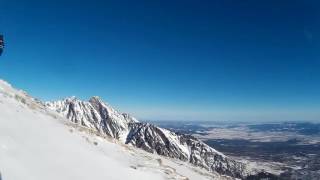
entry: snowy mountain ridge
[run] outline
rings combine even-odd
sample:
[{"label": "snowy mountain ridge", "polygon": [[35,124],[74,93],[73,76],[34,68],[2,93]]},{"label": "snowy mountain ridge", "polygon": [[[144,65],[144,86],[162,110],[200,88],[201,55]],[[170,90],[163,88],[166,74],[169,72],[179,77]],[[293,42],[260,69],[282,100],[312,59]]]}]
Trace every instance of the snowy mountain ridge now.
[{"label": "snowy mountain ridge", "polygon": [[96,130],[101,133],[108,135],[116,139],[121,139],[123,142],[127,136],[128,132],[128,127],[129,123],[137,121],[127,114],[122,114],[117,111],[107,104],[101,101],[99,97],[95,96],[95,97],[90,98],[89,102],[81,101],[74,97],[63,99],[65,100],[49,103],[45,103],[48,108],[56,111],[73,122],[80,125]]},{"label": "snowy mountain ridge", "polygon": [[89,101],[82,101],[74,97],[64,99],[59,101],[49,102],[44,103],[46,107],[57,112],[71,121],[79,125],[87,127],[97,131],[102,134],[107,135],[118,140],[123,143],[142,149],[148,152],[188,162],[196,166],[204,168],[211,172],[215,172],[237,178],[244,178],[253,173],[253,171],[246,166],[246,164],[236,161],[228,157],[207,145],[201,141],[191,136],[181,134],[177,134],[168,130],[152,125],[153,124],[139,122],[128,114],[121,113],[113,108],[96,96],[89,99]]},{"label": "snowy mountain ridge", "polygon": [[[84,126],[80,126],[46,107],[45,104],[33,98],[23,91],[17,90],[4,81],[0,80],[0,180],[68,180],[72,179],[83,180],[93,179],[98,180],[106,179],[111,180],[127,179],[138,180],[163,180],[167,179],[178,180],[183,180],[187,179],[192,180],[204,180],[215,179],[228,180],[235,179],[228,176],[222,176],[215,172],[209,173],[203,169],[197,168],[187,163],[169,158],[165,158],[155,154],[148,153],[132,146],[125,145],[115,140],[108,135],[99,134],[91,128]],[[103,117],[111,115],[112,110],[106,112],[105,109],[110,107],[95,104],[96,101],[92,101],[90,108],[101,108],[98,112],[90,109],[93,114],[100,113],[105,113]],[[102,132],[109,130],[113,132],[123,131],[123,128],[127,128],[126,123],[113,122],[120,126],[125,125],[118,129],[109,128],[104,124],[95,127],[100,127]],[[119,114],[113,117],[119,117],[126,122],[135,122],[135,119],[125,114],[122,116]],[[116,133],[112,133],[115,137],[122,138]]]}]

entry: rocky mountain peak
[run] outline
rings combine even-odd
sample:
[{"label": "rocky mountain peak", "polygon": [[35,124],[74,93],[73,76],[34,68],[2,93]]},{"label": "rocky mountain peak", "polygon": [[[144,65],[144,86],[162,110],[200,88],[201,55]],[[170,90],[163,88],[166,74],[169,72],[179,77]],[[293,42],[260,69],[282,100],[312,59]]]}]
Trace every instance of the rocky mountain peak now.
[{"label": "rocky mountain peak", "polygon": [[104,103],[99,96],[92,96],[89,100],[89,102],[94,103],[98,103],[103,104]]}]

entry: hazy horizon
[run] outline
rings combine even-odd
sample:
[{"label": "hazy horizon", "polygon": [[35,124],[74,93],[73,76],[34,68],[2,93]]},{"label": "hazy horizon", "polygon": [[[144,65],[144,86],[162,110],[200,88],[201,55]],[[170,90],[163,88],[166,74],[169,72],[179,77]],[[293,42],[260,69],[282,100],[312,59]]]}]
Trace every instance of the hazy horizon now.
[{"label": "hazy horizon", "polygon": [[320,59],[319,44],[320,30],[320,3],[315,1],[274,1],[260,2],[251,0],[247,1],[206,1],[202,2],[190,1],[92,1],[43,1],[33,0],[22,2],[5,0],[1,2],[0,21],[0,33],[5,37],[5,49],[0,61],[1,78],[19,88],[44,101],[73,96],[86,100],[93,96],[98,96],[122,112],[127,112],[143,120],[176,120],[221,121],[307,121],[320,122]]}]

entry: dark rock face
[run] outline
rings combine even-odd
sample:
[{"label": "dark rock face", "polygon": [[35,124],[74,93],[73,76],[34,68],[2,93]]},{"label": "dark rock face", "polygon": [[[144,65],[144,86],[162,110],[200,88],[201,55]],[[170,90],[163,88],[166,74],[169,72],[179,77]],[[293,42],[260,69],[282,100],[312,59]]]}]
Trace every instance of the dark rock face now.
[{"label": "dark rock face", "polygon": [[239,178],[243,178],[247,176],[247,172],[246,165],[227,157],[221,153],[215,150],[199,140],[189,135],[177,134],[161,128],[145,123],[132,123],[130,125],[131,131],[126,140],[126,144],[131,144],[146,151],[173,158],[182,160],[183,161],[187,161],[197,166],[207,169],[207,170],[230,176]]},{"label": "dark rock face", "polygon": [[171,141],[167,135],[159,128],[150,124],[146,123],[131,123],[130,126],[130,132],[127,137],[126,144],[131,144],[146,151],[153,153],[156,152],[157,154],[165,156],[182,160],[186,161],[188,158],[188,152],[183,152],[175,142]]},{"label": "dark rock face", "polygon": [[189,162],[198,166],[203,167],[211,171],[215,171],[221,174],[223,174],[228,175],[233,177],[242,178],[246,176],[248,171],[246,165],[243,163],[238,162],[226,156],[210,147],[206,144],[199,140],[195,138],[190,138],[190,136],[188,136],[182,135],[182,139],[187,142],[187,144],[190,148],[191,154],[190,152],[190,157]]},{"label": "dark rock face", "polygon": [[265,172],[261,172],[255,175],[251,175],[245,178],[247,179],[244,180],[281,180],[283,179],[275,175]]}]

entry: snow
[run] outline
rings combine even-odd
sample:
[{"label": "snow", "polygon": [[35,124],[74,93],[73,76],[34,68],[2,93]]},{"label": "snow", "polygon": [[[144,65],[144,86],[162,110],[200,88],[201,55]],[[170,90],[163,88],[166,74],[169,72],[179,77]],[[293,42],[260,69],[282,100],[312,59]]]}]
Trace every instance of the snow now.
[{"label": "snow", "polygon": [[88,129],[79,126],[60,116],[54,112],[45,108],[45,106],[26,94],[25,92],[16,90],[4,81],[0,80],[0,180],[70,180],[74,179],[81,180],[123,180],[127,179],[134,180],[151,180],[174,179],[207,180],[212,179],[220,176],[216,174],[208,174],[204,177],[201,172],[205,171],[189,165],[182,165],[178,163],[154,154],[150,154],[132,147],[124,145],[112,139],[97,135]]},{"label": "snow", "polygon": [[19,102],[14,97],[9,97],[7,92],[12,95],[19,92],[14,90],[8,91],[11,87],[1,81],[0,104],[0,169],[3,180],[44,180],[42,179],[51,180],[68,180],[73,179],[82,180],[95,179],[137,179],[141,180],[158,179],[163,179],[162,174],[145,171],[138,171],[130,168],[129,160],[115,144],[103,140],[103,145],[98,146],[88,143],[80,132],[75,132],[71,133],[65,125],[47,114],[31,109],[24,104]]}]

